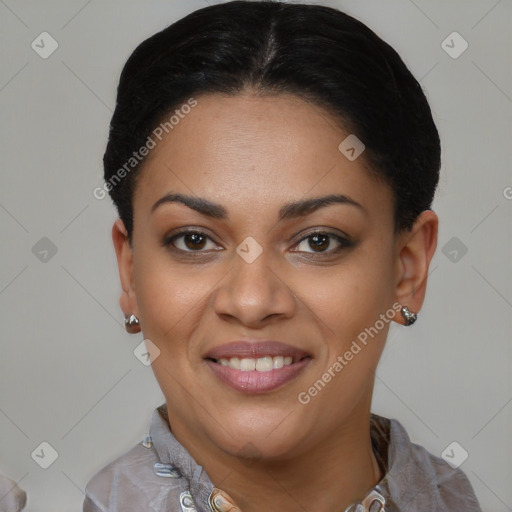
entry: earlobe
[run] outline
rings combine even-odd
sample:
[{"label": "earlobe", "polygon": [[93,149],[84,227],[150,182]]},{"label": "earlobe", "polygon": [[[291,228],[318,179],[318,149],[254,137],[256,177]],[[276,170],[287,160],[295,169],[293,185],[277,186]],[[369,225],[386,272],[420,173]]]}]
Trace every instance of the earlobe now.
[{"label": "earlobe", "polygon": [[426,210],[419,215],[410,231],[405,232],[397,237],[397,281],[395,293],[396,299],[403,308],[395,314],[394,320],[402,325],[412,325],[415,320],[415,316],[421,308],[425,297],[429,266],[437,246],[438,222],[438,217],[432,210]]},{"label": "earlobe", "polygon": [[127,231],[121,219],[117,219],[112,228],[112,238],[116,254],[119,274],[122,290],[119,303],[125,317],[128,317],[133,314],[138,315],[134,285],[133,278],[133,262],[132,251]]}]

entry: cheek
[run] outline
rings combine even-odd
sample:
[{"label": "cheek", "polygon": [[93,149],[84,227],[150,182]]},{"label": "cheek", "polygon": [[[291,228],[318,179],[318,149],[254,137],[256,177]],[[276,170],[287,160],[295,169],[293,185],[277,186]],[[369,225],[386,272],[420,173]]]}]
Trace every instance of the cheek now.
[{"label": "cheek", "polygon": [[317,272],[313,279],[302,280],[298,286],[305,301],[329,330],[334,337],[344,346],[348,341],[353,339],[366,328],[374,324],[379,317],[391,307],[393,296],[392,270],[391,257],[373,250],[369,246],[367,250],[362,250],[356,252],[342,264],[328,269],[321,273]]},{"label": "cheek", "polygon": [[[391,256],[379,255],[374,251],[362,252],[345,264],[329,270],[323,276],[316,275],[315,286],[303,284],[303,291],[319,326],[324,334],[325,357],[321,358],[308,387],[303,389],[299,401],[310,414],[326,429],[335,428],[364,396],[371,396],[374,376],[385,342],[391,321],[393,294],[391,267]],[[387,312],[389,316],[381,319]]]},{"label": "cheek", "polygon": [[217,280],[211,271],[204,269],[200,272],[192,266],[173,264],[171,258],[166,255],[164,249],[146,250],[142,249],[138,254],[138,258],[134,260],[134,273],[137,301],[142,326],[146,337],[162,341],[167,340],[171,341],[186,338],[189,329],[197,322],[197,318],[201,315],[208,299],[208,292]]}]

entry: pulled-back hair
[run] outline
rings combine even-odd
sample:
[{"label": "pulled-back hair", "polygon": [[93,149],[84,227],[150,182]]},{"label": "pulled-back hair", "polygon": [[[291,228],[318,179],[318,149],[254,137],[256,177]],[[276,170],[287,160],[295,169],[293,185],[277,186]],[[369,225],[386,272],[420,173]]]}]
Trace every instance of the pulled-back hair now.
[{"label": "pulled-back hair", "polygon": [[131,238],[133,227],[133,196],[138,175],[146,158],[141,158],[125,171],[133,153],[145,145],[152,131],[177,109],[202,95],[212,93],[236,95],[249,90],[260,95],[292,94],[324,108],[346,132],[355,134],[366,146],[363,157],[374,175],[387,182],[393,191],[396,230],[409,229],[418,215],[431,207],[439,176],[440,162],[440,140],[425,94],[396,51],[361,22],[335,8],[305,4],[288,4],[271,1],[231,1],[197,10],[142,42],[128,59],[121,74],[115,111],[111,121],[108,143],[104,157],[104,175],[111,196]]}]

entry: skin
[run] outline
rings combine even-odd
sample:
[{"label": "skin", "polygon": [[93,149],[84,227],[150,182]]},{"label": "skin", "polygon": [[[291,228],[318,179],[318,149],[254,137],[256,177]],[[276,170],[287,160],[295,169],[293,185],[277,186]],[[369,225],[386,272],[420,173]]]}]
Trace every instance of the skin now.
[{"label": "skin", "polygon": [[[131,246],[122,221],[115,221],[112,232],[122,287],[120,305],[124,313],[138,316],[144,336],[162,351],[152,367],[167,402],[172,432],[207,472],[215,486],[226,492],[243,512],[301,510],[337,512],[363,496],[382,477],[370,445],[369,415],[376,368],[385,344],[389,323],[305,406],[298,402],[298,394],[309,389],[349,348],[353,340],[397,302],[418,313],[424,300],[429,265],[437,244],[438,218],[431,210],[421,213],[410,232],[395,233],[392,190],[369,173],[364,155],[350,162],[337,148],[347,135],[325,111],[290,94],[263,98],[248,91],[236,97],[209,95],[198,97],[198,104],[151,153],[139,178],[134,197],[134,232]],[[241,393],[221,383],[204,361],[206,352],[229,341],[257,338],[282,341],[310,352],[312,360],[295,379],[275,391],[258,395]],[[297,217],[278,221],[279,209],[286,203],[330,195],[343,194],[361,205],[331,204]],[[210,218],[180,203],[163,203],[152,212],[153,204],[170,192],[203,198],[219,204],[228,211],[225,219]],[[207,233],[200,253],[182,237],[167,247],[162,242],[180,228],[192,227]],[[236,253],[237,246],[249,235],[263,248],[260,256],[249,264]],[[319,248],[307,236],[317,229],[349,238],[353,246],[343,247],[332,237]],[[405,323],[398,312],[393,321]]]}]

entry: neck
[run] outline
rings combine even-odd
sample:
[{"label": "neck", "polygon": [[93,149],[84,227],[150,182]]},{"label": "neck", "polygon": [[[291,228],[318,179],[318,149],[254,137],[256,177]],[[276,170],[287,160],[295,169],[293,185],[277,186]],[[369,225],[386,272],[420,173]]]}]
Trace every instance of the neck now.
[{"label": "neck", "polygon": [[[287,459],[275,460],[244,460],[221,452],[201,449],[197,454],[193,448],[189,452],[202,465],[209,476],[214,486],[226,492],[243,512],[254,512],[264,510],[270,512],[279,512],[297,510],[315,510],[315,512],[344,512],[349,505],[360,500],[383,476],[373,453],[370,435],[370,421],[369,402],[354,410],[343,425],[309,450]],[[195,442],[187,446],[199,446]]]},{"label": "neck", "polygon": [[258,462],[251,466],[241,465],[227,473],[224,468],[213,469],[212,480],[214,484],[228,493],[243,512],[254,512],[264,510],[271,512],[301,510],[314,510],[318,512],[344,512],[349,505],[360,500],[382,477],[379,467],[372,450],[369,429],[360,429],[356,435],[352,432],[338,438],[333,442],[328,440],[321,446],[316,446],[315,450],[286,461]]}]

